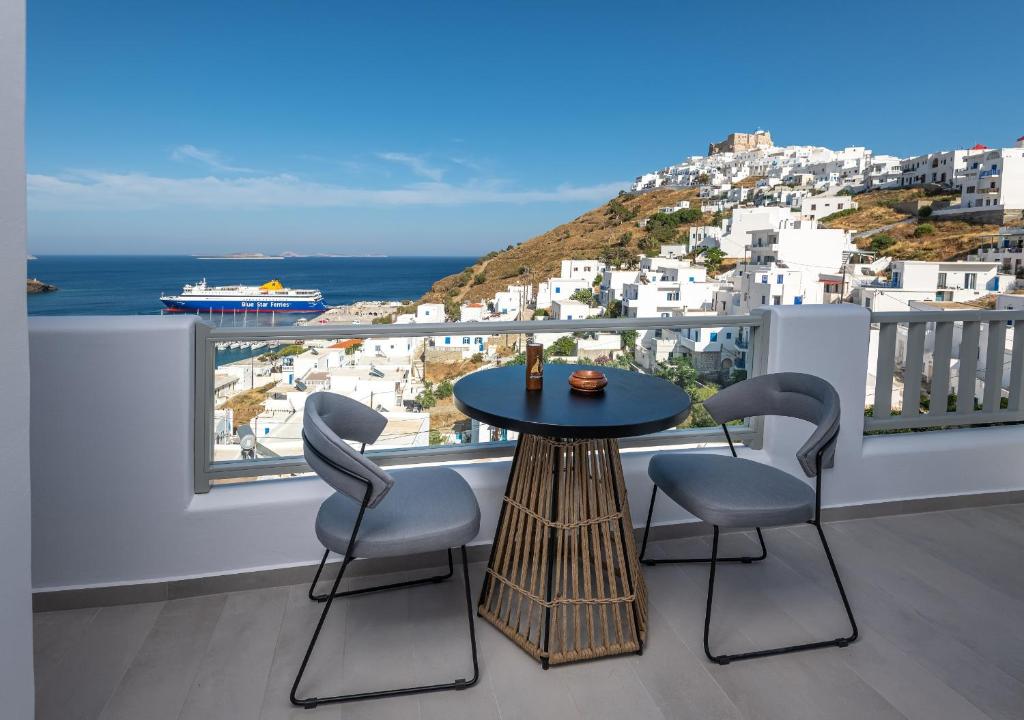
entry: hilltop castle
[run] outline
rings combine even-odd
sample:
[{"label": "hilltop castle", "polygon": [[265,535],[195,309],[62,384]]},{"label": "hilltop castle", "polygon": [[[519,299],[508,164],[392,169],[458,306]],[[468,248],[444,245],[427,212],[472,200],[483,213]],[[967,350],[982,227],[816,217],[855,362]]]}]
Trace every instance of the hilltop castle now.
[{"label": "hilltop castle", "polygon": [[758,130],[753,133],[730,133],[726,139],[718,143],[709,143],[708,156],[726,152],[740,152],[771,147],[773,144],[770,132],[765,130]]}]

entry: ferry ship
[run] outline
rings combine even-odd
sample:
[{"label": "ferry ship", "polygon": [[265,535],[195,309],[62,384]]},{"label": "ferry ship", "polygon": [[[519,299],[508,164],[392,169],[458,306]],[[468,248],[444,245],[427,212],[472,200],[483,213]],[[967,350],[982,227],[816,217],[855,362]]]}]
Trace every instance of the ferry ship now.
[{"label": "ferry ship", "polygon": [[230,286],[208,286],[205,279],[198,283],[185,285],[180,295],[162,295],[160,299],[170,312],[224,311],[270,313],[274,312],[311,313],[321,312],[327,309],[321,292],[316,289],[293,289],[284,287],[280,281],[276,279],[259,286],[234,285]]}]

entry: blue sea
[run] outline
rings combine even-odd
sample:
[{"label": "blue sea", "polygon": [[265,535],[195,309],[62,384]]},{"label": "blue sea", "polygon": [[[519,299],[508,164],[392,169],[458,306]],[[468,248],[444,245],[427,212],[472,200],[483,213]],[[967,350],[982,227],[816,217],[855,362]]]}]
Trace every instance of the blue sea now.
[{"label": "blue sea", "polygon": [[[59,287],[57,292],[28,296],[29,315],[161,314],[163,307],[158,298],[162,293],[178,293],[186,283],[193,283],[205,278],[210,285],[250,284],[259,285],[277,277],[287,287],[320,289],[328,305],[348,304],[360,300],[416,300],[440,277],[460,271],[475,261],[473,257],[348,257],[331,258],[310,257],[269,260],[202,259],[188,256],[62,256],[39,256],[28,262],[28,276]],[[227,325],[290,324],[307,315],[282,314],[241,317],[214,314],[209,320]]]}]

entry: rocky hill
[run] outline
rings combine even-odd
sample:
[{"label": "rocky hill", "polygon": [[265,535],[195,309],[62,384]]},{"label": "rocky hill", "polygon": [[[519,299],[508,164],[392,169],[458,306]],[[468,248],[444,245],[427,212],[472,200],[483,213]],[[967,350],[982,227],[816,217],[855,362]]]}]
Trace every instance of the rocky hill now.
[{"label": "rocky hill", "polygon": [[561,259],[601,258],[603,254],[624,257],[641,252],[659,239],[669,242],[683,234],[690,225],[712,222],[712,215],[696,213],[696,219],[679,223],[672,234],[666,231],[650,232],[638,226],[639,221],[656,213],[660,207],[671,206],[682,200],[690,201],[691,207],[700,208],[695,187],[679,190],[658,190],[637,195],[623,194],[607,203],[547,232],[504,250],[488,254],[462,272],[438,280],[419,302],[445,302],[449,304],[485,300],[514,283],[537,283],[559,274]]}]

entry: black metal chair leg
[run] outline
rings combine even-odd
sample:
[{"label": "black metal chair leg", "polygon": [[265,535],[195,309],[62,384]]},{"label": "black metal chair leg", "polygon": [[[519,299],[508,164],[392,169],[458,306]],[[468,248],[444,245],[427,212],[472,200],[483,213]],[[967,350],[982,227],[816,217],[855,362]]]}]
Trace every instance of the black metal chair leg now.
[{"label": "black metal chair leg", "polygon": [[[447,551],[448,569],[447,574],[389,584],[356,589],[335,593],[333,597],[342,597],[394,589],[432,583],[438,583],[451,578],[454,572],[453,556],[451,548]],[[326,551],[311,585],[308,595],[310,599],[319,602],[325,602],[329,596],[325,593],[317,595],[313,592],[323,570],[329,551]]]},{"label": "black metal chair leg", "polygon": [[[645,558],[654,506],[658,488],[654,485],[651,496],[639,559],[644,565],[651,566],[666,564],[705,563],[710,562],[710,558],[675,558],[657,559]],[[761,529],[755,528],[762,553],[758,556],[743,556],[719,558],[717,562],[738,562],[746,564],[763,560],[767,557],[767,549]]]},{"label": "black metal chair leg", "polygon": [[[338,703],[449,690],[461,690],[475,685],[479,679],[479,670],[469,573],[467,555],[465,546],[461,546],[461,555],[465,588],[466,609],[470,632],[470,639],[473,668],[473,676],[468,680],[463,678],[447,683],[325,697],[297,698],[297,691],[327,616],[335,598],[351,593],[337,593],[344,572],[352,558],[346,554],[330,592],[326,597],[323,610],[291,690],[290,697],[292,704],[309,710],[324,704]],[[378,590],[404,586],[407,584],[396,584],[387,586],[380,586],[372,589]],[[416,581],[417,584],[427,581]]]},{"label": "black metal chair leg", "polygon": [[845,647],[858,638],[858,629],[844,588],[821,526],[818,521],[811,521],[816,528],[831,569],[851,626],[851,634],[846,637],[749,652],[731,655],[715,655],[711,652],[709,644],[709,635],[716,565],[718,561],[717,555],[719,531],[717,525],[714,530],[704,630],[704,647],[707,657],[713,662],[724,665],[734,661],[756,658],[827,647]]}]

